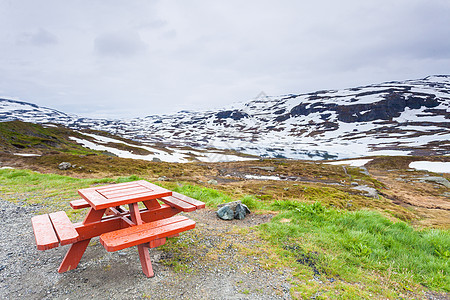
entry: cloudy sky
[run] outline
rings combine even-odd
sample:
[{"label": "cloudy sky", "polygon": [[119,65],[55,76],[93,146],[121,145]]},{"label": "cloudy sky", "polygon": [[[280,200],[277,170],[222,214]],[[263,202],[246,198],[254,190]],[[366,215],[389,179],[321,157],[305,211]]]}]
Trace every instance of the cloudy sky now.
[{"label": "cloudy sky", "polygon": [[214,1],[88,0],[61,1],[39,0],[0,0],[0,96],[21,100],[88,117],[132,117],[176,112],[187,108],[192,110],[218,108],[237,102],[251,100],[262,91],[269,95],[309,92],[322,89],[335,89],[394,80],[415,79],[434,74],[450,74],[450,0],[334,0]]}]

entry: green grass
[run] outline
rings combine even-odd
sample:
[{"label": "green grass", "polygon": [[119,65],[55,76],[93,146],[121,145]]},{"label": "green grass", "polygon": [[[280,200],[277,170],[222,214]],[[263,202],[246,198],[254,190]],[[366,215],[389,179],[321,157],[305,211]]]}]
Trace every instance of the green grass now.
[{"label": "green grass", "polygon": [[[416,230],[404,222],[392,222],[377,212],[362,210],[351,212],[325,208],[320,203],[308,204],[290,201],[276,202],[273,207],[282,211],[269,223],[261,226],[263,236],[284,251],[284,255],[288,255],[301,262],[296,265],[300,269],[305,268],[301,261],[312,261],[308,256],[313,252],[316,258],[312,271],[327,277],[339,278],[351,282],[361,281],[369,286],[375,284],[373,274],[385,277],[399,285],[400,290],[415,289],[420,286],[446,292],[450,292],[450,267],[449,263],[450,255],[450,232],[442,230]],[[312,268],[310,264],[306,264],[306,268]],[[289,222],[279,222],[282,220],[289,220]]]},{"label": "green grass", "polygon": [[160,185],[173,191],[177,192],[204,202],[208,207],[215,208],[217,207],[217,205],[237,200],[239,200],[246,205],[251,209],[265,209],[269,207],[262,202],[258,200],[255,196],[249,195],[245,195],[237,199],[231,196],[227,193],[210,188],[206,187],[199,186],[185,183],[161,182]]},{"label": "green grass", "polygon": [[15,202],[22,201],[28,204],[43,204],[43,212],[49,212],[57,210],[65,210],[72,220],[76,219],[81,216],[85,215],[84,210],[74,210],[70,208],[69,202],[80,197],[77,193],[78,189],[86,188],[96,184],[102,184],[126,182],[141,179],[135,176],[112,178],[89,179],[83,178],[83,179],[53,174],[43,174],[27,170],[5,169],[0,169],[0,193],[3,199]]},{"label": "green grass", "polygon": [[[210,207],[214,208],[219,204],[239,199],[254,211],[277,211],[278,213],[270,222],[257,227],[260,237],[272,246],[265,251],[271,251],[269,268],[273,268],[287,266],[293,270],[292,289],[294,297],[311,297],[320,290],[323,298],[371,298],[371,294],[379,298],[398,298],[410,291],[418,295],[422,289],[443,292],[450,292],[450,230],[427,229],[417,230],[404,222],[394,222],[377,212],[366,210],[349,211],[326,207],[318,202],[310,204],[294,200],[280,200],[262,201],[252,195],[234,197],[231,192],[226,193],[210,188],[185,183],[169,182],[158,182],[162,186],[205,202]],[[94,179],[82,179],[52,174],[42,174],[26,170],[0,169],[0,191],[2,198],[12,201],[22,201],[29,204],[39,203],[50,212],[59,209],[69,211],[72,219],[85,214],[80,210],[71,210],[67,202],[78,198],[76,190],[94,185],[132,181],[142,179],[136,176]],[[312,201],[331,192],[314,189],[305,193],[305,201]],[[335,280],[332,286],[324,290],[316,281],[310,279],[317,275],[322,281]]]},{"label": "green grass", "polygon": [[67,138],[68,135],[83,137],[79,133],[63,127],[49,127],[47,128],[39,124],[28,123],[16,120],[17,121],[3,122],[0,123],[0,142],[1,148],[13,151],[24,149],[37,149],[41,151],[53,151],[70,153],[76,155],[99,154],[103,152],[88,149],[81,146]]}]

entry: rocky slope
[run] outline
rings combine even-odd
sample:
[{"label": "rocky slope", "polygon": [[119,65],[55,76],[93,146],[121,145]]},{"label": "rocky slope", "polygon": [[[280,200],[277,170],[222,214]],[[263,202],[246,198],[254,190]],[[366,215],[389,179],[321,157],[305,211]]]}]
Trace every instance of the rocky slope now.
[{"label": "rocky slope", "polygon": [[18,119],[29,122],[45,123],[54,122],[76,129],[83,128],[91,128],[105,131],[132,139],[150,143],[161,143],[208,148],[232,149],[255,155],[271,157],[306,158],[315,159],[356,157],[375,154],[420,155],[445,155],[450,153],[450,75],[439,75],[417,80],[390,82],[340,90],[326,90],[303,94],[294,94],[277,97],[270,97],[263,94],[251,101],[212,111],[183,111],[170,115],[158,115],[128,120],[87,119],[26,103],[3,99],[0,100],[0,121]]}]

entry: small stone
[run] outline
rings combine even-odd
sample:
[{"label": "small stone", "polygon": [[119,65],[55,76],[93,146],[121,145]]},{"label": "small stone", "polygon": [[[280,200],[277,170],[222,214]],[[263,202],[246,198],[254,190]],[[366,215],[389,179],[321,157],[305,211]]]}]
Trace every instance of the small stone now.
[{"label": "small stone", "polygon": [[62,170],[67,170],[73,166],[68,162],[61,162],[58,166],[59,169]]},{"label": "small stone", "polygon": [[162,162],[162,160],[156,157],[155,157],[151,159],[153,160],[151,161],[156,162]]},{"label": "small stone", "polygon": [[358,183],[356,182],[351,182],[351,185],[354,186],[358,186]]},{"label": "small stone", "polygon": [[252,169],[258,169],[266,171],[272,172],[276,170],[276,167],[270,166],[255,166],[253,167],[249,167]]},{"label": "small stone", "polygon": [[217,185],[218,183],[218,181],[213,179],[210,180],[209,179],[207,183],[213,185]]},{"label": "small stone", "polygon": [[226,206],[221,207],[217,212],[218,217],[224,220],[230,220],[234,219],[234,213],[230,206],[228,205],[224,205]]},{"label": "small stone", "polygon": [[162,176],[158,178],[158,181],[166,181],[167,179],[167,177],[166,176]]}]

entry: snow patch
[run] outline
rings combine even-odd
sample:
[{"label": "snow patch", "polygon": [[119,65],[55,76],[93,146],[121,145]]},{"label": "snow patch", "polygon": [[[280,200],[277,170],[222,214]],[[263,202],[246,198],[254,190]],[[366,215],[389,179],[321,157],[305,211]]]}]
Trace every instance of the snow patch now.
[{"label": "snow patch", "polygon": [[264,180],[281,180],[281,178],[277,176],[267,176],[261,175],[263,176],[253,175],[245,175],[246,180],[247,179]]},{"label": "snow patch", "polygon": [[442,162],[422,161],[414,161],[409,164],[409,168],[412,168],[418,170],[423,170],[436,173],[450,173],[450,162]]},{"label": "snow patch", "polygon": [[354,167],[361,167],[374,159],[356,159],[354,160],[337,161],[333,162],[326,162],[326,164],[337,165],[348,165]]}]

